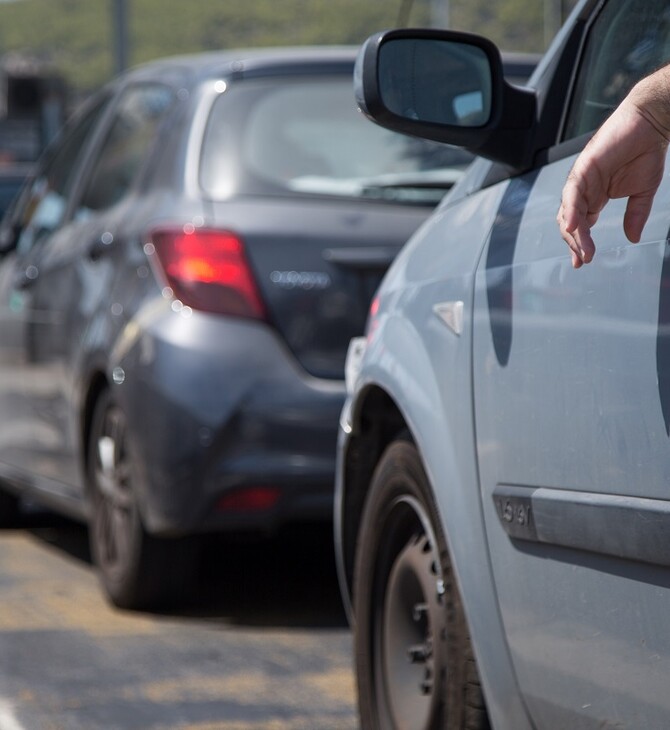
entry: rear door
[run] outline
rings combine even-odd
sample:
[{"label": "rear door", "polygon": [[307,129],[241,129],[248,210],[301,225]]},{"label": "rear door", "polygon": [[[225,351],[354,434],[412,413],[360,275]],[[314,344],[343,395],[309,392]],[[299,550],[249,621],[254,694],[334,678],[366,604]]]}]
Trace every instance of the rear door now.
[{"label": "rear door", "polygon": [[[48,312],[35,310],[35,290],[40,274],[40,260],[53,237],[58,234],[65,218],[82,151],[92,130],[106,109],[107,99],[101,97],[86,110],[63,132],[59,144],[42,159],[34,177],[3,223],[3,243],[10,246],[0,261],[0,411],[4,425],[0,430],[0,461],[20,471],[24,476],[40,464],[41,452],[35,449],[37,430],[31,398],[36,389],[44,396],[52,390],[53,374],[48,367],[32,368],[29,374],[29,363],[34,363],[37,345],[35,334],[45,324],[43,317],[52,315]],[[52,298],[57,299],[61,292],[49,292]]]},{"label": "rear door", "polygon": [[27,453],[27,446],[30,439],[28,417],[24,388],[25,345],[24,338],[27,294],[25,290],[25,284],[29,283],[30,260],[14,251],[10,251],[3,254],[0,260],[0,461],[0,467],[5,475],[14,475],[16,468],[24,467],[30,463],[30,457]]},{"label": "rear door", "polygon": [[[574,155],[510,181],[476,279],[474,353],[475,408],[482,495],[499,600],[518,679],[538,728],[665,728],[670,711],[670,635],[667,616],[670,603],[670,258],[668,246],[670,178],[667,174],[640,244],[628,244],[622,231],[623,200],[608,205],[594,233],[598,249],[594,263],[575,271],[555,221],[561,192]],[[591,28],[566,128],[566,137],[590,130],[637,77],[663,58],[670,35],[662,24],[667,3],[609,0]]]},{"label": "rear door", "polygon": [[28,413],[32,423],[32,450],[41,457],[32,464],[32,471],[41,478],[81,492],[82,478],[81,392],[83,385],[79,380],[85,355],[84,346],[93,329],[103,342],[110,322],[118,321],[123,308],[121,304],[110,300],[110,291],[116,274],[115,263],[123,259],[124,243],[120,230],[124,220],[132,216],[134,186],[154,146],[159,126],[174,98],[171,89],[161,84],[147,83],[127,88],[121,92],[104,124],[96,133],[96,138],[71,199],[68,219],[45,241],[36,260],[38,274],[31,283],[30,328],[26,334],[31,344],[24,368]]}]

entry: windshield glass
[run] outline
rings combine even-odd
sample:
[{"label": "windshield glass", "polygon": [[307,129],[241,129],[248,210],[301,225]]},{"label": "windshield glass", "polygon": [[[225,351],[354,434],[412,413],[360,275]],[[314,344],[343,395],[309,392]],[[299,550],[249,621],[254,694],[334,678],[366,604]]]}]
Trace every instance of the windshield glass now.
[{"label": "windshield glass", "polygon": [[217,200],[236,194],[355,196],[434,206],[459,178],[473,156],[460,149],[399,134],[382,128],[369,121],[356,109],[350,76],[299,80],[247,81],[233,85],[219,97],[213,107],[204,140],[201,161],[201,184],[208,195]]}]

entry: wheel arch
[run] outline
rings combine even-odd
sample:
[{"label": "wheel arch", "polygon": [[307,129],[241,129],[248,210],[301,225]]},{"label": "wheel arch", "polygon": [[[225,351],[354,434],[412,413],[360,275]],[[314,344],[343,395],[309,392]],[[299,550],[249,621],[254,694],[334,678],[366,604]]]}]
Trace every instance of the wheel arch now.
[{"label": "wheel arch", "polygon": [[[80,428],[79,436],[80,442],[81,465],[82,474],[88,474],[89,458],[89,452],[88,445],[96,402],[103,391],[111,386],[104,372],[100,370],[95,370],[90,376],[81,407]],[[84,483],[85,491],[87,495],[89,490],[88,479],[84,479]]]},{"label": "wheel arch", "polygon": [[[366,373],[370,379],[352,396],[343,414],[336,480],[336,503],[335,522],[338,568],[345,606],[353,627],[356,621],[352,608],[353,572],[362,514],[372,475],[386,446],[405,432],[414,443],[422,459],[462,597],[489,711],[496,725],[503,730],[519,730],[531,728],[519,689],[504,632],[491,567],[479,488],[470,388],[445,391],[436,373],[428,367],[427,361],[415,350],[409,367],[402,368],[404,375],[411,373],[410,381],[398,384],[388,368],[368,368]],[[400,372],[404,358],[392,359]],[[416,386],[407,398],[408,382]],[[447,419],[440,416],[446,408],[449,412]]]},{"label": "wheel arch", "polygon": [[407,420],[392,396],[382,386],[370,385],[360,394],[354,419],[357,425],[346,442],[346,450],[342,458],[338,509],[340,550],[340,572],[350,601],[352,595],[355,555],[364,504],[370,487],[371,478],[386,447],[403,433],[411,435]]}]

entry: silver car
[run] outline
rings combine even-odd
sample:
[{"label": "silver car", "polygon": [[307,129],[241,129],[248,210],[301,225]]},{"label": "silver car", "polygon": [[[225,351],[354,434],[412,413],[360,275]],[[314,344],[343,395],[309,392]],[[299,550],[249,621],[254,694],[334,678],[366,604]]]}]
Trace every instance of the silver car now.
[{"label": "silver car", "polygon": [[596,263],[576,272],[556,224],[561,191],[577,152],[637,79],[670,59],[670,2],[663,0],[583,0],[579,2],[525,90],[503,82],[497,48],[480,37],[450,32],[394,30],[373,36],[359,52],[356,91],[361,108],[381,126],[465,147],[482,155],[395,259],[372,303],[365,337],[352,341],[347,361],[348,396],[341,417],[336,495],[336,538],[341,583],[354,630],[357,681],[363,729],[571,730],[604,728],[661,729],[670,725],[670,334],[669,174],[663,182],[640,244],[629,245],[621,228],[625,201],[613,202],[602,214],[594,234],[599,246]]}]

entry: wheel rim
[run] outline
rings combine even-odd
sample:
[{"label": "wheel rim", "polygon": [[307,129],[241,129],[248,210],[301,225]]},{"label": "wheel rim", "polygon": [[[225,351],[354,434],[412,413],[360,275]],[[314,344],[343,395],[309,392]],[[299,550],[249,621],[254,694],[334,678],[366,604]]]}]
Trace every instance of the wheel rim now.
[{"label": "wheel rim", "polygon": [[93,451],[93,470],[95,494],[95,513],[93,525],[95,547],[100,567],[112,578],[127,562],[133,516],[133,504],[131,486],[131,468],[127,445],[127,431],[124,417],[120,409],[112,405],[105,412],[98,431],[94,436]]},{"label": "wheel rim", "polygon": [[444,604],[444,585],[436,543],[426,514],[421,505],[413,498],[405,497],[396,502],[392,507],[384,533],[388,536],[382,549],[389,569],[383,590],[382,607],[376,644],[377,685],[385,700],[383,704],[389,717],[389,725],[398,730],[426,730],[434,726],[441,699],[439,688],[445,672],[443,642],[446,636],[446,610]]}]

